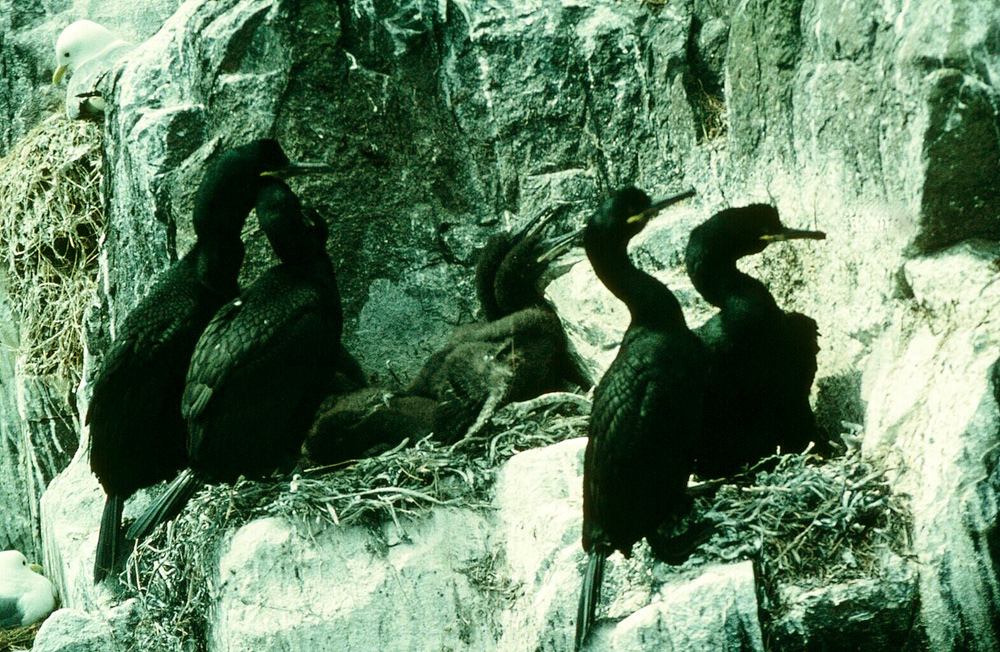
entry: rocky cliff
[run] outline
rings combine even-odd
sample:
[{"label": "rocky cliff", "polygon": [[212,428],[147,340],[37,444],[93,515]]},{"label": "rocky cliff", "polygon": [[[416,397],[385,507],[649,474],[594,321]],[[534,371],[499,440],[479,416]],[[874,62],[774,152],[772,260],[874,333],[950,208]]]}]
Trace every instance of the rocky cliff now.
[{"label": "rocky cliff", "polygon": [[[87,364],[37,391],[12,345],[0,351],[3,501],[14,506],[0,528],[9,545],[44,551],[66,606],[97,613],[108,597],[93,594],[87,581],[101,496],[85,465],[86,432],[52,428],[30,414],[75,414],[86,403],[88,371],[123,317],[162,268],[190,246],[190,198],[211,153],[254,136],[274,135],[297,157],[329,161],[336,174],[296,185],[303,199],[328,217],[347,318],[346,342],[372,378],[408,378],[455,325],[475,317],[470,268],[472,251],[490,235],[563,201],[577,224],[608,190],[630,182],[656,195],[693,185],[698,198],[658,219],[633,252],[677,291],[694,325],[710,314],[684,278],[680,255],[690,228],[722,207],[764,200],[778,206],[785,224],[826,230],[826,242],[772,247],[747,267],[766,281],[782,307],[813,315],[823,337],[814,407],[825,430],[861,432],[860,452],[887,468],[894,491],[911,499],[912,533],[906,556],[850,586],[797,587],[801,616],[761,634],[754,574],[747,563],[714,566],[654,584],[639,569],[610,583],[620,591],[594,644],[606,649],[725,649],[719,641],[742,648],[998,650],[998,449],[996,244],[1000,234],[1000,11],[993,0],[776,0],[768,1],[481,0],[319,3],[291,0],[27,2],[3,0],[0,4],[0,153],[7,155],[60,99],[49,84],[54,37],[75,18],[98,19],[137,45],[105,81],[109,110],[100,130],[101,206],[107,226],[101,250],[101,276],[86,327]],[[513,457],[497,480],[490,516],[468,506],[437,508],[380,555],[347,554],[371,535],[345,526],[309,531],[287,514],[229,533],[209,571],[217,607],[207,637],[213,649],[305,649],[310,640],[351,649],[567,649],[575,599],[579,471],[579,440]],[[609,362],[626,320],[583,263],[569,266],[546,289],[590,375],[596,378]],[[500,575],[522,589],[512,601],[485,599],[455,567],[484,556],[496,556]],[[86,615],[66,610],[41,632],[39,649],[57,649],[57,631],[81,632]],[[114,649],[130,620],[90,618],[104,649]],[[248,231],[248,280],[269,262],[263,237]],[[20,345],[24,321],[7,309],[0,338]],[[856,637],[835,645],[826,635],[839,613]],[[692,602],[706,605],[704,621],[685,615]],[[47,483],[40,516],[30,510]],[[694,634],[695,621],[723,628]]]}]

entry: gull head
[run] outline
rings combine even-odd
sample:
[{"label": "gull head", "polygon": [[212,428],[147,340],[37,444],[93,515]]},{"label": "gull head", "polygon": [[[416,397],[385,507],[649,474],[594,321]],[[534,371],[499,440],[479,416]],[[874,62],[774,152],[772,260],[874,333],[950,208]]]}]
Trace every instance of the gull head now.
[{"label": "gull head", "polygon": [[53,75],[53,84],[57,84],[68,72],[77,68],[83,63],[98,55],[110,45],[119,40],[114,34],[104,27],[92,21],[86,20],[79,20],[66,27],[61,33],[56,42],[56,59],[57,67]]}]

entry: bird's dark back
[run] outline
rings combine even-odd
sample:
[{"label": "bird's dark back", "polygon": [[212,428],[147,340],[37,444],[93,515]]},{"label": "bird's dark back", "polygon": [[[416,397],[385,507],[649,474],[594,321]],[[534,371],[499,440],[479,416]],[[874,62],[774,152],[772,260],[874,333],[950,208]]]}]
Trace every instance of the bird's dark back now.
[{"label": "bird's dark back", "polygon": [[137,489],[169,478],[186,463],[186,426],[179,410],[188,363],[198,338],[211,318],[227,299],[209,291],[199,283],[192,259],[186,256],[159,278],[150,293],[136,305],[123,322],[115,340],[106,354],[96,381],[87,416],[91,435],[91,467],[108,493],[131,495]]},{"label": "bird's dark back", "polygon": [[182,409],[188,420],[188,450],[192,468],[217,481],[233,481],[238,475],[263,476],[297,454],[319,404],[327,394],[336,371],[342,324],[338,301],[330,301],[328,284],[311,273],[311,269],[282,264],[265,272],[237,301],[228,305],[217,315],[196,347],[187,379]]},{"label": "bird's dark back", "polygon": [[702,416],[702,400],[706,369],[705,355],[701,343],[688,331],[661,332],[641,327],[629,327],[616,358],[595,390],[585,462],[583,548],[588,551],[595,547],[620,550],[627,555],[632,545],[672,515],[688,508],[684,492],[693,465],[693,453],[697,446]]},{"label": "bird's dark back", "polygon": [[817,330],[815,321],[803,314],[778,312],[764,321],[757,320],[757,327],[733,333],[727,330],[726,321],[717,315],[697,331],[711,352],[710,376],[707,386],[703,446],[699,454],[698,473],[705,477],[726,476],[773,453],[779,445],[783,452],[799,452],[816,437],[815,422],[809,403],[810,390],[816,372]]}]

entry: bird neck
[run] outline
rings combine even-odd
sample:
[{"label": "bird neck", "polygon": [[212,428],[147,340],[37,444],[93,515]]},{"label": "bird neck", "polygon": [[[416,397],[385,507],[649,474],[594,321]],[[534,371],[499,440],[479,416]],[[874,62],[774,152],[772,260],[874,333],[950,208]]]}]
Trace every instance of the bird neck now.
[{"label": "bird neck", "polygon": [[585,248],[596,275],[611,292],[628,307],[633,323],[658,328],[687,326],[680,305],[673,293],[663,284],[650,275],[636,268],[628,257],[626,241],[595,235],[586,239]]},{"label": "bird neck", "polygon": [[699,255],[688,258],[687,264],[689,276],[696,290],[711,304],[720,308],[724,322],[740,319],[740,315],[752,315],[763,316],[780,310],[767,288],[761,281],[746,274],[737,268],[737,258],[715,255],[704,251]]},{"label": "bird neck", "polygon": [[338,283],[332,262],[324,250],[303,249],[293,256],[290,251],[282,251],[279,255],[281,265],[287,272],[300,279],[306,279],[320,288],[320,299],[335,318],[342,319],[342,309]]},{"label": "bird neck", "polygon": [[201,284],[213,292],[226,298],[235,297],[239,292],[238,277],[245,253],[242,242],[238,238],[234,241],[206,242],[199,240],[185,257],[194,263],[196,273]]},{"label": "bird neck", "polygon": [[503,262],[511,247],[511,236],[507,233],[501,233],[490,238],[478,255],[475,274],[476,291],[483,315],[487,321],[494,321],[505,315],[498,304],[496,293],[496,284],[498,273]]},{"label": "bird neck", "polygon": [[254,206],[259,184],[258,179],[246,180],[251,175],[233,170],[229,175],[200,186],[196,194],[192,218],[192,225],[196,235],[200,241],[219,241],[225,239],[239,239],[245,222]]}]

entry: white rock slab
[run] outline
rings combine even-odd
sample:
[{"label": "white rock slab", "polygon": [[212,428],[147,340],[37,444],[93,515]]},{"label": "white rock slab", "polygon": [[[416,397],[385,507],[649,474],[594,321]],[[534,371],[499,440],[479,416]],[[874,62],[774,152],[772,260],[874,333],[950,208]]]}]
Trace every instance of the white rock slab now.
[{"label": "white rock slab", "polygon": [[999,650],[994,620],[1000,591],[994,550],[987,542],[1000,524],[996,487],[1000,414],[997,403],[996,363],[1000,355],[1000,278],[996,265],[1000,246],[983,242],[963,244],[934,256],[908,261],[903,270],[915,298],[896,310],[892,327],[876,343],[864,376],[863,392],[869,406],[863,452],[885,459],[894,477],[894,490],[912,496],[913,548],[922,569],[920,576],[921,619],[933,650]]},{"label": "white rock slab", "polygon": [[254,521],[236,531],[221,552],[215,589],[218,600],[210,626],[210,649],[218,651],[339,650],[380,650],[385,652],[493,649],[490,629],[481,627],[476,616],[486,609],[485,596],[474,586],[467,569],[488,554],[488,525],[482,513],[466,509],[442,509],[425,518],[402,521],[402,532],[390,524],[375,532],[363,527],[328,527],[313,532],[303,524],[275,517]]}]

